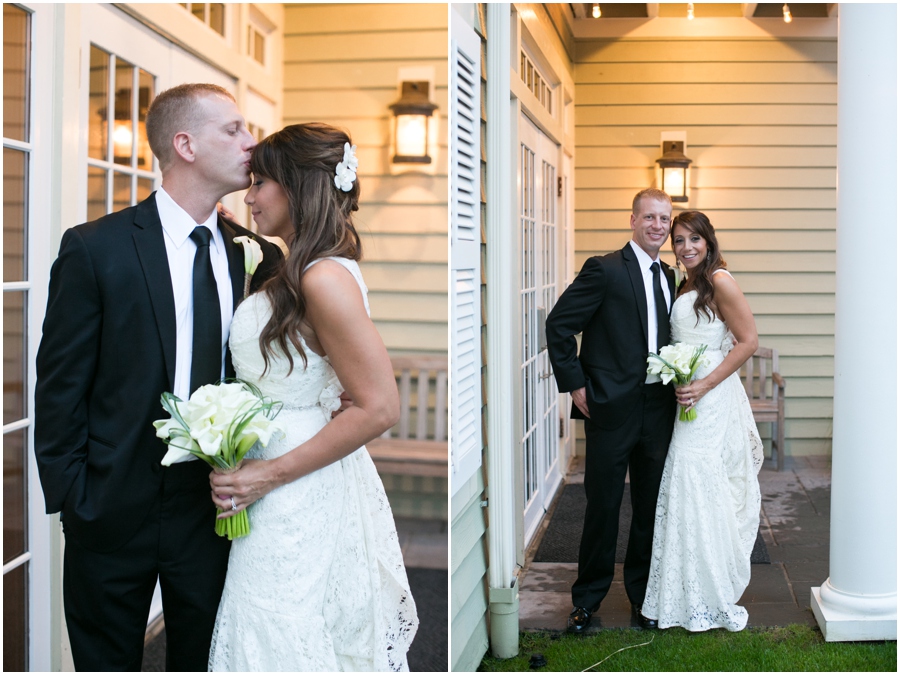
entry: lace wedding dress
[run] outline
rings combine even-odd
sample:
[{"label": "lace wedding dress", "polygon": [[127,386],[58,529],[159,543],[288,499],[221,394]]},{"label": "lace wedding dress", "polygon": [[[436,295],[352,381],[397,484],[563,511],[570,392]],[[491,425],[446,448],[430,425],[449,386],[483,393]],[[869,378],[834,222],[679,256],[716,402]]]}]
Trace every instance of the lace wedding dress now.
[{"label": "lace wedding dress", "polygon": [[[209,658],[209,671],[407,671],[406,653],[419,625],[403,562],[390,506],[371,458],[363,447],[341,460],[272,491],[249,507],[251,534],[232,543],[225,586],[218,611]],[[331,413],[339,408],[342,388],[327,357],[318,356],[304,344],[308,365],[293,351],[294,369],[290,374],[286,358],[270,358],[270,370],[262,375],[264,364],[257,339],[271,312],[268,298],[261,292],[245,299],[235,313],[231,329],[230,346],[237,377],[257,385],[265,395],[285,404],[278,417],[287,427],[286,436],[264,448],[255,447],[247,456],[268,460],[286,453],[313,436],[331,420]],[[366,289],[357,263],[343,258],[329,258],[349,269],[366,298]]]},{"label": "lace wedding dress", "polygon": [[[760,493],[757,476],[763,460],[762,445],[739,374],[734,373],[703,397],[695,407],[697,418],[691,422],[676,422],[663,473],[656,510],[650,574],[642,612],[646,617],[657,619],[661,628],[681,626],[693,632],[721,627],[731,631],[743,630],[749,617],[746,610],[736,604],[750,581],[750,557],[757,534],[760,508]],[[705,377],[721,363],[732,346],[732,337],[722,320],[701,315],[698,323],[693,307],[696,291],[690,291],[677,298],[671,311],[672,341],[708,346],[709,364],[698,369],[697,378]]]}]

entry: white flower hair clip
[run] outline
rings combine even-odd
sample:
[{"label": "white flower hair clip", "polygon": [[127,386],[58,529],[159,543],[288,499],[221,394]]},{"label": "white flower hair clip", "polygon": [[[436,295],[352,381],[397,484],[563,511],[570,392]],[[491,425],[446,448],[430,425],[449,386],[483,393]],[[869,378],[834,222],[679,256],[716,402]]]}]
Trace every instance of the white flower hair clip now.
[{"label": "white flower hair clip", "polygon": [[353,183],[357,177],[358,160],[355,153],[356,146],[345,142],[343,160],[337,164],[335,171],[335,178],[334,180],[336,187],[345,192],[352,191]]}]

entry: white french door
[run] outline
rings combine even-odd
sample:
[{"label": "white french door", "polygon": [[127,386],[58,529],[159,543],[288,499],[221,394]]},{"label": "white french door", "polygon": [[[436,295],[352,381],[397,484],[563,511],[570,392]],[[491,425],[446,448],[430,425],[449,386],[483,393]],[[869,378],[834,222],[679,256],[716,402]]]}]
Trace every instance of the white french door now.
[{"label": "white french door", "polygon": [[559,148],[522,113],[519,121],[518,198],[520,235],[522,239],[520,293],[521,350],[519,358],[523,408],[522,412],[521,445],[524,488],[524,531],[526,549],[561,481],[559,396],[546,348],[545,321],[557,298],[558,232],[560,195]]},{"label": "white french door", "polygon": [[[234,79],[178,47],[112,6],[93,3],[82,5],[82,82],[90,83],[81,89],[81,146],[78,154],[86,168],[81,177],[79,194],[84,210],[78,214],[77,222],[90,220],[139,202],[160,185],[159,170],[150,153],[144,121],[147,109],[154,96],[165,89],[187,82],[203,82],[216,84],[235,94],[236,86]],[[242,214],[242,192],[223,198],[223,203],[234,213]],[[147,623],[156,619],[162,611],[161,591],[157,585]]]}]

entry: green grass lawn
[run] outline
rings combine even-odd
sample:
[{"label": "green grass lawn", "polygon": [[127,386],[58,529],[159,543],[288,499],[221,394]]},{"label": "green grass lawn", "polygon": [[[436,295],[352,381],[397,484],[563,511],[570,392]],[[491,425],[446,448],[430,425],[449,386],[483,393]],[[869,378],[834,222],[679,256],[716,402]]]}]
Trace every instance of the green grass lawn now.
[{"label": "green grass lawn", "polygon": [[[548,664],[537,671],[582,671],[605,659],[594,671],[897,671],[897,642],[826,643],[819,629],[803,625],[776,628],[752,628],[734,634],[721,629],[694,634],[680,628],[652,631],[629,629],[608,629],[586,636],[540,633],[524,633],[520,635],[519,656],[506,660],[487,657],[481,662],[480,671],[528,671],[532,654],[542,654]],[[620,649],[647,642],[653,637],[651,644],[614,653]]]}]

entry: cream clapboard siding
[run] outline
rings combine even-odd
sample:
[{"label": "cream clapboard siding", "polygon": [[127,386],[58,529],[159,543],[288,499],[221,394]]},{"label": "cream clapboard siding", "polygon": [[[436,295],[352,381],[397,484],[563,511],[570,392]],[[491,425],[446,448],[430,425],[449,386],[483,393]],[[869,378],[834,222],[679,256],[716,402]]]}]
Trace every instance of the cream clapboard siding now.
[{"label": "cream clapboard siding", "polygon": [[450,662],[452,672],[472,672],[476,671],[489,646],[487,617],[488,613],[487,546],[488,533],[483,503],[485,487],[483,471],[478,471],[452,497],[451,545],[450,566],[451,577],[450,592],[451,644]]},{"label": "cream clapboard siding", "polygon": [[[361,188],[361,208],[354,218],[363,243],[362,270],[368,286],[372,316],[390,354],[447,354],[447,112],[447,5],[411,4],[289,4],[285,6],[284,55],[284,124],[321,121],[347,129],[358,148]],[[437,175],[408,174],[394,177],[390,172],[390,104],[398,99],[397,77],[399,68],[433,66],[436,85],[430,99],[439,105],[440,147],[437,158]]]},{"label": "cream clapboard siding", "polygon": [[[660,155],[660,131],[686,131],[688,156],[693,159],[689,208],[704,211],[716,227],[724,257],[746,295],[756,318],[760,344],[779,350],[781,372],[787,380],[786,415],[786,454],[828,454],[832,444],[836,194],[836,117],[837,47],[835,39],[780,40],[774,39],[633,39],[580,41],[576,45],[576,271],[588,257],[620,248],[630,237],[628,217],[633,194],[654,182],[655,161]],[[675,262],[668,244],[661,251],[665,260]],[[769,436],[769,424],[759,425],[764,438]]]},{"label": "cream clapboard siding", "polygon": [[[358,148],[361,201],[355,220],[363,245],[362,269],[367,285],[372,316],[390,354],[447,355],[447,192],[447,5],[292,4],[285,5],[283,124],[321,121],[347,129]],[[439,106],[440,136],[436,175],[410,174],[392,176],[390,169],[390,104],[398,99],[398,72],[400,68],[433,66],[435,80],[431,100]],[[447,482],[444,478],[384,475],[383,479],[395,516],[448,519]]]}]

